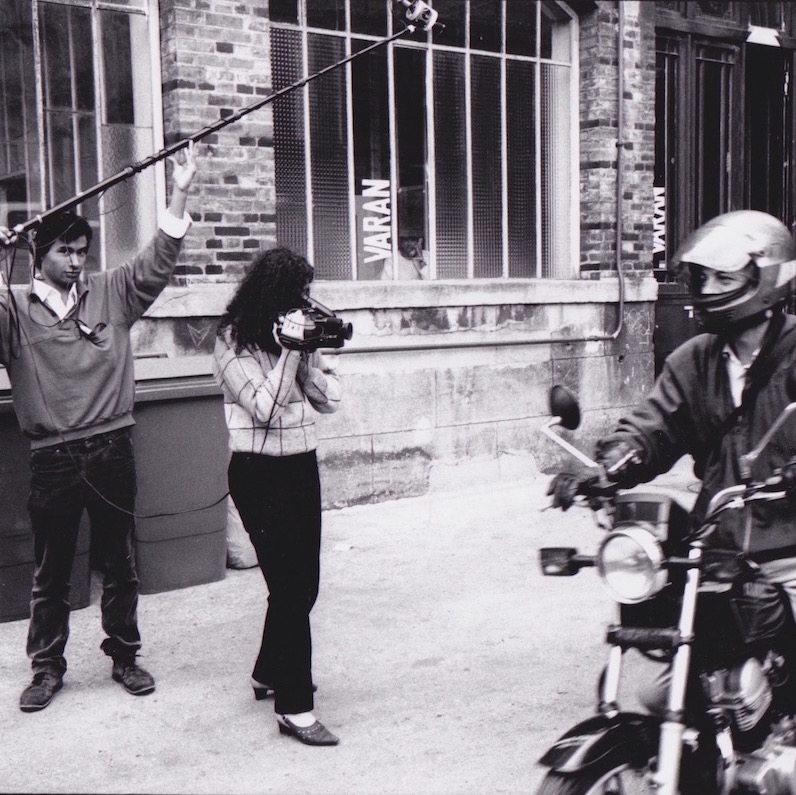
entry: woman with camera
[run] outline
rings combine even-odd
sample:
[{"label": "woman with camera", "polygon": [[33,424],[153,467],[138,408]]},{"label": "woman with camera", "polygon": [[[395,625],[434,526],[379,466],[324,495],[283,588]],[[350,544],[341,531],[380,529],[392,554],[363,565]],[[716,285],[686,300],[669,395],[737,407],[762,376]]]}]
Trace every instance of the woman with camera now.
[{"label": "woman with camera", "polygon": [[337,745],[338,739],[315,718],[311,661],[310,612],[318,595],[321,527],[321,497],[317,457],[316,413],[333,413],[340,404],[341,386],[327,359],[302,341],[301,328],[313,325],[308,302],[314,267],[303,257],[285,248],[274,248],[257,255],[221,318],[214,350],[214,374],[223,391],[231,454],[228,475],[230,493],[254,546],[269,593],[261,646],[252,674],[252,687],[258,701],[272,695],[280,732],[309,745]]}]

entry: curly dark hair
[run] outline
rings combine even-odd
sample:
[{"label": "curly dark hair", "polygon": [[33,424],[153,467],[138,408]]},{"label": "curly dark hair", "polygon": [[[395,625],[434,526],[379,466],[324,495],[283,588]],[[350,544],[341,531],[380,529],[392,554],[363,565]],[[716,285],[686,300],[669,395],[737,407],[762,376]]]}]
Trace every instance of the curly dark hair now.
[{"label": "curly dark hair", "polygon": [[314,269],[306,258],[284,247],[278,247],[261,252],[251,263],[242,282],[239,286],[221,318],[218,329],[218,336],[222,336],[228,328],[238,351],[246,347],[255,347],[276,353],[280,350],[273,338],[273,326],[279,315],[294,309],[309,306],[304,293],[314,276]]}]

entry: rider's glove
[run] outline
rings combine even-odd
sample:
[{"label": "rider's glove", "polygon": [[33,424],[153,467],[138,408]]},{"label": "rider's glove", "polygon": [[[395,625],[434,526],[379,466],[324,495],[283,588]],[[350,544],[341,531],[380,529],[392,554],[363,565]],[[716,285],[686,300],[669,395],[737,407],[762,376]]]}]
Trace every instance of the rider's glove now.
[{"label": "rider's glove", "polygon": [[614,438],[597,442],[596,461],[604,468],[607,479],[620,487],[627,488],[637,485],[639,481],[636,476],[638,468],[642,461],[641,452],[638,448],[626,440]]},{"label": "rider's glove", "polygon": [[581,495],[594,496],[602,491],[600,484],[600,473],[597,469],[584,467],[574,472],[563,472],[556,475],[550,483],[546,494],[553,496],[552,507],[566,511],[574,502],[576,496]]}]

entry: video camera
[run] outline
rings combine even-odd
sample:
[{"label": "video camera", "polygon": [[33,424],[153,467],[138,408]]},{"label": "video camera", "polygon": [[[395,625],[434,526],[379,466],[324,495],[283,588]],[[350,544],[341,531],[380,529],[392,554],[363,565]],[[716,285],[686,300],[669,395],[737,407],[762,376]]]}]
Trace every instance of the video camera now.
[{"label": "video camera", "polygon": [[277,334],[282,345],[289,350],[314,351],[320,348],[342,348],[347,340],[351,340],[353,333],[353,326],[335,315],[333,311],[313,299],[308,299],[308,307],[293,310],[279,317],[277,325]]}]

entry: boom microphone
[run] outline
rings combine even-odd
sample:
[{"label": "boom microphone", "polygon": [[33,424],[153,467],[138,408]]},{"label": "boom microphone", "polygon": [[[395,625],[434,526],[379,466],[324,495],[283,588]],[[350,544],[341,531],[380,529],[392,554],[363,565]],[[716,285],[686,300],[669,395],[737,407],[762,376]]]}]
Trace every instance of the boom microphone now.
[{"label": "boom microphone", "polygon": [[431,31],[437,22],[438,13],[422,0],[396,0],[397,3],[406,7],[406,18],[410,24],[416,22],[421,25],[424,31]]}]

